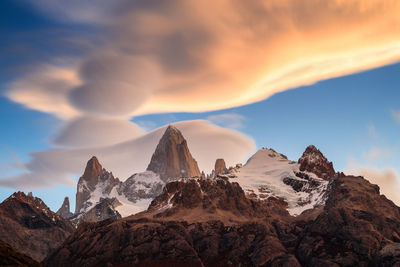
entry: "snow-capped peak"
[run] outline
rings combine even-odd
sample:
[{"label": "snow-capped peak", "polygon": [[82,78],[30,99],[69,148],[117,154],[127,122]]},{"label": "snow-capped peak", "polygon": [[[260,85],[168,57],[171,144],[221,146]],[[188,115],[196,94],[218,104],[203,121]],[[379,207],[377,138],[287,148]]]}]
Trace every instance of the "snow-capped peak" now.
[{"label": "snow-capped peak", "polygon": [[266,199],[270,197],[279,197],[284,199],[288,204],[288,211],[293,215],[297,215],[307,209],[323,203],[323,196],[328,182],[318,177],[314,173],[304,172],[300,172],[300,165],[293,161],[288,160],[287,157],[279,153],[272,149],[263,148],[256,152],[247,162],[243,167],[236,171],[236,178],[231,178],[231,181],[237,181],[249,197],[260,199]]}]

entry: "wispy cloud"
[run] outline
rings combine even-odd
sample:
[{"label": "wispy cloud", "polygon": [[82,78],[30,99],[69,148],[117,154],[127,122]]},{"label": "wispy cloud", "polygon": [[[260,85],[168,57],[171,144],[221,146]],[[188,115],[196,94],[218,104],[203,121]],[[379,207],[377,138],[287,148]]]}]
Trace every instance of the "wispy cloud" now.
[{"label": "wispy cloud", "polygon": [[391,112],[392,116],[396,122],[400,123],[400,110],[392,110]]},{"label": "wispy cloud", "polygon": [[207,117],[207,121],[208,120],[213,123],[219,125],[223,127],[234,129],[239,129],[243,128],[243,123],[246,118],[242,115],[234,113],[224,113],[222,114],[212,115]]},{"label": "wispy cloud", "polygon": [[389,158],[392,156],[392,152],[389,148],[383,147],[371,147],[368,151],[363,153],[363,158],[368,161],[373,161],[384,160]]}]

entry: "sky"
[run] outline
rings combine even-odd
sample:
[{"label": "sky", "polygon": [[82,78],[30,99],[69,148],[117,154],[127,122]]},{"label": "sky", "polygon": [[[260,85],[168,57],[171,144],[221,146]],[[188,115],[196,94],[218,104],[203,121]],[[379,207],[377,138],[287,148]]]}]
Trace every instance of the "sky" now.
[{"label": "sky", "polygon": [[216,158],[223,157],[229,165],[243,163],[260,147],[270,147],[296,161],[308,145],[315,144],[340,172],[363,176],[380,186],[385,195],[399,205],[400,201],[400,28],[400,3],[395,0],[372,1],[354,0],[267,1],[215,1],[212,7],[203,1],[187,0],[160,1],[97,0],[95,5],[89,0],[2,0],[0,6],[0,47],[0,202],[16,190],[31,191],[44,200],[52,210],[57,210],[66,195],[74,208],[77,179],[83,172],[87,160],[93,155],[98,156],[101,163],[122,180],[145,169],[165,126],[174,122],[188,140],[189,148],[203,170],[210,173]]}]

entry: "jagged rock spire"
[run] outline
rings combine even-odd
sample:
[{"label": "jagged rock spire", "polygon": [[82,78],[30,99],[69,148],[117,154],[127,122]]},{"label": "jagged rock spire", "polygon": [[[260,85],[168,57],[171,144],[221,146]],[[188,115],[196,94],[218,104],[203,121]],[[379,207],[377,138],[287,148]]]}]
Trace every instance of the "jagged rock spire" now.
[{"label": "jagged rock spire", "polygon": [[69,198],[67,197],[65,197],[61,207],[60,208],[56,213],[65,219],[67,219],[73,216],[73,215],[70,211],[70,207]]},{"label": "jagged rock spire", "polygon": [[160,140],[147,168],[148,171],[152,171],[160,175],[160,176],[163,181],[167,181],[177,179],[181,177],[200,177],[201,175],[199,168],[196,161],[192,156],[188,148],[187,143],[182,134],[175,126],[169,125],[164,134]]},{"label": "jagged rock spire", "polygon": [[329,162],[325,156],[313,145],[308,146],[298,162],[300,165],[300,171],[306,171],[311,172],[317,175],[317,176],[326,180],[329,180],[335,173],[332,162]]},{"label": "jagged rock spire", "polygon": [[87,163],[84,173],[80,178],[77,185],[76,202],[75,213],[78,213],[82,211],[82,208],[86,208],[84,207],[90,204],[85,202],[89,199],[90,195],[96,188],[99,183],[104,183],[107,179],[107,185],[108,184],[107,188],[103,188],[102,190],[109,193],[114,185],[120,183],[119,179],[114,177],[111,173],[106,171],[99,162],[99,160],[94,155]]},{"label": "jagged rock spire", "polygon": [[215,172],[215,176],[216,175],[222,174],[227,171],[226,164],[224,160],[225,159],[220,158],[216,160],[215,165],[215,169],[214,167]]}]

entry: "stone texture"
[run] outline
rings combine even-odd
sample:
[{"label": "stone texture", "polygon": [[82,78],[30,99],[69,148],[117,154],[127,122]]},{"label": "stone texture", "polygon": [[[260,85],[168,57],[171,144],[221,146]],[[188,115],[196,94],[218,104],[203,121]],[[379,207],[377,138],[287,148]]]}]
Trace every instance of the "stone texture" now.
[{"label": "stone texture", "polygon": [[[108,220],[98,223],[83,223],[68,240],[44,261],[49,266],[95,266],[99,265],[122,266],[131,264],[137,266],[338,266],[400,266],[400,208],[379,193],[379,187],[370,183],[363,178],[336,174],[331,178],[327,193],[327,201],[325,206],[308,210],[296,218],[288,215],[283,200],[273,198],[263,201],[246,199],[239,185],[222,180],[188,179],[168,183],[161,196],[155,199],[147,212],[116,221]],[[187,221],[189,210],[196,211],[188,216],[201,213],[195,221]],[[246,221],[236,220],[243,214]],[[211,214],[211,219],[204,219],[206,214]],[[221,213],[226,220],[221,220]]]},{"label": "stone texture", "polygon": [[37,267],[42,266],[41,264],[29,257],[13,249],[11,246],[4,242],[0,240],[0,266],[28,266]]},{"label": "stone texture", "polygon": [[300,165],[300,171],[304,171],[311,172],[317,175],[317,176],[326,180],[329,180],[335,173],[332,162],[329,162],[325,156],[314,146],[308,146],[298,162]]},{"label": "stone texture", "polygon": [[119,219],[122,217],[119,213],[115,208],[121,205],[121,203],[115,198],[100,198],[100,199],[99,203],[94,206],[93,208],[88,211],[81,217],[80,218],[81,221],[90,222],[97,222],[105,220],[110,218],[115,219]]},{"label": "stone texture", "polygon": [[67,197],[65,197],[61,207],[60,208],[56,213],[65,219],[71,218],[73,215],[74,214],[70,212],[70,207],[69,198]]},{"label": "stone texture", "polygon": [[74,229],[73,225],[49,209],[40,198],[32,197],[26,195],[22,192],[16,192],[0,204],[0,239],[7,243],[15,249],[29,256],[35,260],[40,261],[51,251],[57,247],[72,233]]},{"label": "stone texture", "polygon": [[221,158],[216,160],[214,169],[215,171],[215,175],[217,175],[224,174],[227,170],[226,165],[224,159]]},{"label": "stone texture", "polygon": [[160,140],[148,166],[146,170],[159,174],[163,181],[169,181],[178,179],[182,177],[200,177],[201,175],[199,168],[196,161],[192,156],[190,152],[186,141],[179,130],[175,126],[169,125],[164,134]]}]

